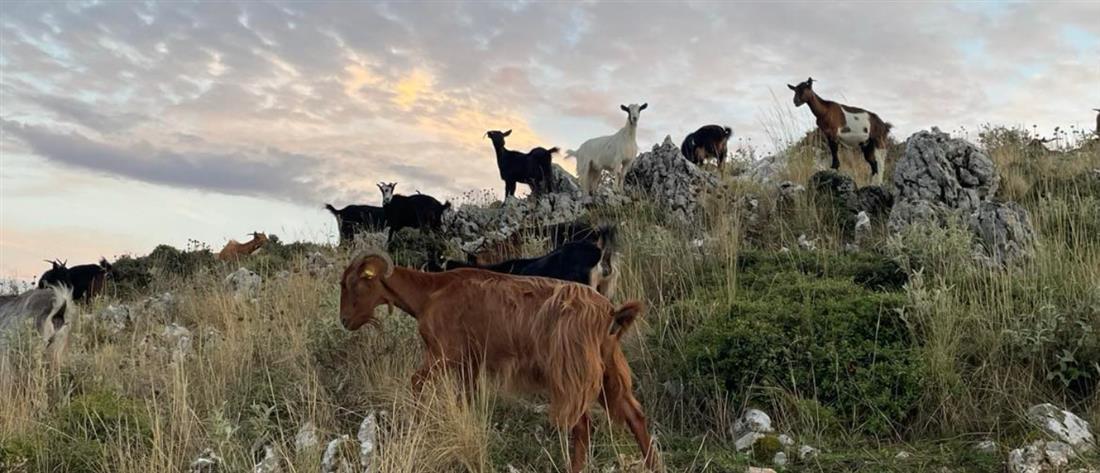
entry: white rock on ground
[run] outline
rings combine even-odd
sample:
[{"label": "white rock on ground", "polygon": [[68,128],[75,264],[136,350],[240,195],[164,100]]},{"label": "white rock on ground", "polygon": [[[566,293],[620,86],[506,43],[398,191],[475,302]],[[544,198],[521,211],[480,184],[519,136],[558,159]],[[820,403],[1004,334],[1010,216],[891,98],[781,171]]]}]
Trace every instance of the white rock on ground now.
[{"label": "white rock on ground", "polygon": [[986,439],[981,441],[974,445],[974,450],[980,452],[989,454],[996,453],[998,449],[998,446],[996,442],[990,439]]},{"label": "white rock on ground", "polygon": [[295,437],[294,443],[296,452],[306,451],[315,447],[320,443],[317,434],[317,426],[311,421],[306,421],[300,428]]},{"label": "white rock on ground", "polygon": [[1047,433],[1057,439],[1068,444],[1075,449],[1084,452],[1095,448],[1095,439],[1091,431],[1088,422],[1068,411],[1057,407],[1049,403],[1034,405],[1028,409],[1027,418]]},{"label": "white rock on ground", "polygon": [[215,473],[220,471],[223,461],[211,448],[205,448],[199,455],[189,466],[189,473]]},{"label": "white rock on ground", "polygon": [[777,436],[777,439],[783,447],[788,447],[794,445],[794,441],[789,435],[785,434],[781,434]]},{"label": "white rock on ground", "polygon": [[798,450],[798,456],[800,461],[809,461],[814,459],[819,455],[819,450],[811,446],[807,445],[801,445]]},{"label": "white rock on ground", "polygon": [[732,432],[735,439],[735,446],[736,450],[741,451],[748,449],[758,440],[774,430],[772,426],[770,417],[763,411],[756,409],[748,409],[737,419],[732,427]]},{"label": "white rock on ground", "polygon": [[167,324],[161,331],[161,339],[170,351],[172,359],[176,361],[182,360],[192,353],[192,334],[190,330],[175,323]]},{"label": "white rock on ground", "polygon": [[1026,446],[1010,451],[1008,458],[1008,469],[1010,473],[1040,473],[1052,471],[1061,471],[1075,455],[1073,448],[1064,442],[1050,441],[1036,441]]},{"label": "white rock on ground", "polygon": [[347,461],[340,456],[340,450],[343,444],[350,441],[350,438],[346,433],[328,443],[322,456],[321,469],[321,473],[337,473],[350,472],[351,468]]},{"label": "white rock on ground", "polygon": [[281,473],[282,471],[281,462],[274,448],[271,444],[264,444],[263,447],[264,456],[252,469],[252,473]]},{"label": "white rock on ground", "polygon": [[776,470],[770,468],[752,467],[751,466],[746,468],[746,473],[776,473]]},{"label": "white rock on ground", "polygon": [[238,300],[250,300],[254,298],[258,295],[262,282],[262,278],[254,272],[246,268],[242,267],[230,274],[224,279],[227,286],[234,294],[234,298]]},{"label": "white rock on ground", "polygon": [[798,242],[799,246],[805,250],[810,251],[815,251],[816,247],[815,239],[811,239],[807,238],[805,234],[800,234],[798,238]]},{"label": "white rock on ground", "polygon": [[788,461],[787,456],[785,452],[780,451],[775,454],[772,461],[773,464],[781,467],[786,465]]},{"label": "white rock on ground", "polygon": [[370,412],[363,420],[360,426],[357,434],[357,438],[360,443],[360,464],[363,469],[368,468],[371,457],[376,447],[377,437],[377,417],[375,412]]},{"label": "white rock on ground", "polygon": [[898,460],[906,460],[910,458],[911,458],[912,454],[906,451],[899,451],[895,456],[894,458]]},{"label": "white rock on ground", "polygon": [[110,304],[98,313],[95,318],[102,324],[107,326],[109,333],[116,334],[122,331],[133,321],[132,312],[129,306],[122,304]]}]

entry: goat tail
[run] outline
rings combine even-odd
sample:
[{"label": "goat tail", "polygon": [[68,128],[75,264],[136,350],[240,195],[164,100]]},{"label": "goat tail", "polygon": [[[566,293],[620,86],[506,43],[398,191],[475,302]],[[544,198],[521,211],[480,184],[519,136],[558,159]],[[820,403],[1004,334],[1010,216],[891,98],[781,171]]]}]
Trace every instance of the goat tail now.
[{"label": "goat tail", "polygon": [[639,301],[633,300],[625,303],[613,311],[611,323],[608,334],[620,340],[622,336],[644,312],[644,304]]},{"label": "goat tail", "polygon": [[727,138],[732,136],[732,128],[727,126],[725,128],[724,126],[725,135]]},{"label": "goat tail", "polygon": [[338,210],[330,204],[326,203],[323,208],[325,208],[333,214],[338,216]]},{"label": "goat tail", "polygon": [[547,150],[547,152],[551,155],[561,152],[559,147],[552,147]]}]

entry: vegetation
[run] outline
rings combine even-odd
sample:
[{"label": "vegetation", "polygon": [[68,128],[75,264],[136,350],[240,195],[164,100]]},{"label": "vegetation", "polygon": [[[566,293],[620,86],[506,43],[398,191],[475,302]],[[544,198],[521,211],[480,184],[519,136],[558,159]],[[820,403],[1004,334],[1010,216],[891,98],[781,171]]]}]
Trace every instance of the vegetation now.
[{"label": "vegetation", "polygon": [[[645,299],[650,309],[626,344],[638,391],[670,471],[741,472],[746,465],[767,465],[777,446],[770,440],[747,452],[734,452],[731,424],[744,407],[758,407],[770,413],[778,430],[823,452],[807,463],[792,455],[785,471],[998,471],[1007,453],[985,454],[971,448],[978,439],[993,438],[1006,450],[1042,436],[1021,418],[1029,405],[1053,401],[1100,427],[1100,179],[1100,140],[1068,140],[1057,150],[1035,149],[1025,131],[987,128],[977,138],[997,163],[1002,180],[999,197],[1020,202],[1030,213],[1039,237],[1035,257],[1008,269],[990,269],[972,260],[973,242],[963,229],[916,228],[896,236],[879,227],[855,250],[828,209],[807,192],[780,206],[775,188],[727,178],[727,188],[708,199],[706,217],[698,228],[682,228],[646,202],[597,211],[600,217],[622,222],[620,297]],[[183,251],[161,245],[150,256],[121,258],[107,297],[81,309],[88,316],[110,304],[135,303],[150,295],[170,290],[180,302],[156,318],[136,309],[136,320],[120,333],[112,333],[92,316],[75,319],[68,358],[59,366],[48,365],[28,338],[0,357],[0,471],[183,471],[203,448],[215,449],[230,471],[249,471],[257,446],[269,441],[287,461],[287,471],[317,471],[325,441],[345,433],[353,437],[364,415],[378,412],[381,440],[370,471],[508,471],[562,471],[566,436],[550,429],[540,400],[502,393],[489,384],[464,403],[447,382],[436,383],[420,398],[411,397],[407,383],[421,353],[412,320],[395,311],[378,327],[348,333],[337,323],[338,274],[354,250],[276,241],[241,263],[265,278],[257,303],[236,300],[222,282],[238,265],[216,262],[210,250],[194,243]],[[629,433],[615,428],[598,412],[592,471],[636,471],[639,459]],[[790,148],[787,178],[805,184],[818,153],[811,136]],[[413,265],[431,251],[455,251],[405,231],[394,249],[400,262]],[[164,341],[164,317],[191,330],[191,350],[181,358]],[[296,450],[293,437],[307,420],[318,426],[320,446]],[[306,258],[321,251],[336,267],[315,277],[307,271]],[[866,166],[853,153],[841,165],[862,184],[868,181]],[[815,240],[815,250],[800,248],[799,235]],[[913,453],[909,459],[894,458],[901,449]],[[750,212],[745,200],[756,199],[759,207]],[[1096,457],[1083,457],[1076,464],[1095,464]]]}]

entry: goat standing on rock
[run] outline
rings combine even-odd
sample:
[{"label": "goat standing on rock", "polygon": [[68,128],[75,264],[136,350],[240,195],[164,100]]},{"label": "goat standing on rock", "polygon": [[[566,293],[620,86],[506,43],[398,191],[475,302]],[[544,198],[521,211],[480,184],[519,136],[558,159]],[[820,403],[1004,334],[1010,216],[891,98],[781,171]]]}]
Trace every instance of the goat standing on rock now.
[{"label": "goat standing on rock", "polygon": [[495,150],[498,168],[500,173],[501,179],[505,181],[505,197],[514,197],[517,182],[527,184],[535,196],[553,192],[551,162],[553,154],[558,152],[560,148],[554,147],[549,149],[540,147],[533,148],[527,154],[505,148],[505,137],[510,136],[512,129],[504,132],[493,130],[486,133],[487,137],[491,139]]},{"label": "goat standing on rock", "polygon": [[721,169],[728,153],[728,141],[732,134],[732,128],[716,125],[706,125],[687,135],[681,146],[683,156],[698,166],[703,165],[708,156],[717,159],[718,168]]},{"label": "goat standing on rock", "polygon": [[592,426],[589,409],[599,401],[614,422],[629,426],[648,467],[655,468],[658,462],[641,406],[632,393],[632,373],[621,348],[621,338],[643,311],[642,303],[633,300],[618,307],[589,287],[545,278],[511,276],[471,268],[432,274],[395,266],[385,253],[368,253],[354,258],[341,276],[340,321],[350,331],[377,322],[373,312],[381,305],[396,306],[414,318],[424,345],[424,361],[411,380],[417,393],[426,381],[443,371],[459,376],[467,393],[473,390],[482,371],[503,378],[506,386],[550,395],[550,419],[558,429],[570,429],[571,451],[569,472],[580,473],[586,464]]},{"label": "goat standing on rock", "polygon": [[626,125],[613,135],[599,137],[590,139],[584,142],[576,151],[567,150],[566,157],[577,157],[577,173],[581,186],[588,194],[592,194],[599,182],[603,170],[617,172],[616,185],[617,190],[622,190],[625,175],[630,165],[639,153],[636,138],[637,126],[641,111],[647,109],[648,103],[642,105],[632,104],[628,106],[622,104],[619,108],[628,114]]},{"label": "goat standing on rock", "polygon": [[819,129],[825,134],[832,158],[831,169],[839,169],[838,148],[840,144],[860,149],[871,168],[872,182],[876,185],[881,185],[887,144],[887,137],[892,125],[881,120],[877,114],[861,109],[822,99],[812,89],[813,78],[809,78],[796,86],[788,84],[789,89],[794,91],[794,103],[797,107],[807,103],[816,118]]}]

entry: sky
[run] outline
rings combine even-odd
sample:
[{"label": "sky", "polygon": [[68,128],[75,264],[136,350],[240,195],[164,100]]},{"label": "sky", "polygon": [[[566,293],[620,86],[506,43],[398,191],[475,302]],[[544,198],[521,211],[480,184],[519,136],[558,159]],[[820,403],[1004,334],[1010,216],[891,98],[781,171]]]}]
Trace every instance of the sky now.
[{"label": "sky", "polygon": [[45,259],[66,259],[72,264],[125,254],[143,255],[162,242],[184,249],[193,240],[218,250],[229,239],[264,230],[285,240],[336,241],[336,223],[322,205],[380,204],[377,181],[397,181],[397,193],[424,192],[447,200],[485,189],[497,197],[503,194],[487,129],[513,129],[507,147],[557,146],[571,150],[588,138],[614,133],[626,120],[618,105],[648,102],[639,124],[638,141],[644,151],[670,134],[676,141],[704,123],[731,125],[735,141],[764,153],[815,126],[809,110],[794,108],[786,85],[814,77],[816,91],[826,98],[872,110],[894,125],[895,139],[935,125],[950,131],[992,123],[1014,126],[1092,126],[1100,98],[1100,2],[1053,3],[957,2],[804,3],[800,2],[373,2],[3,2],[0,18],[0,278],[31,279],[46,269]]}]

